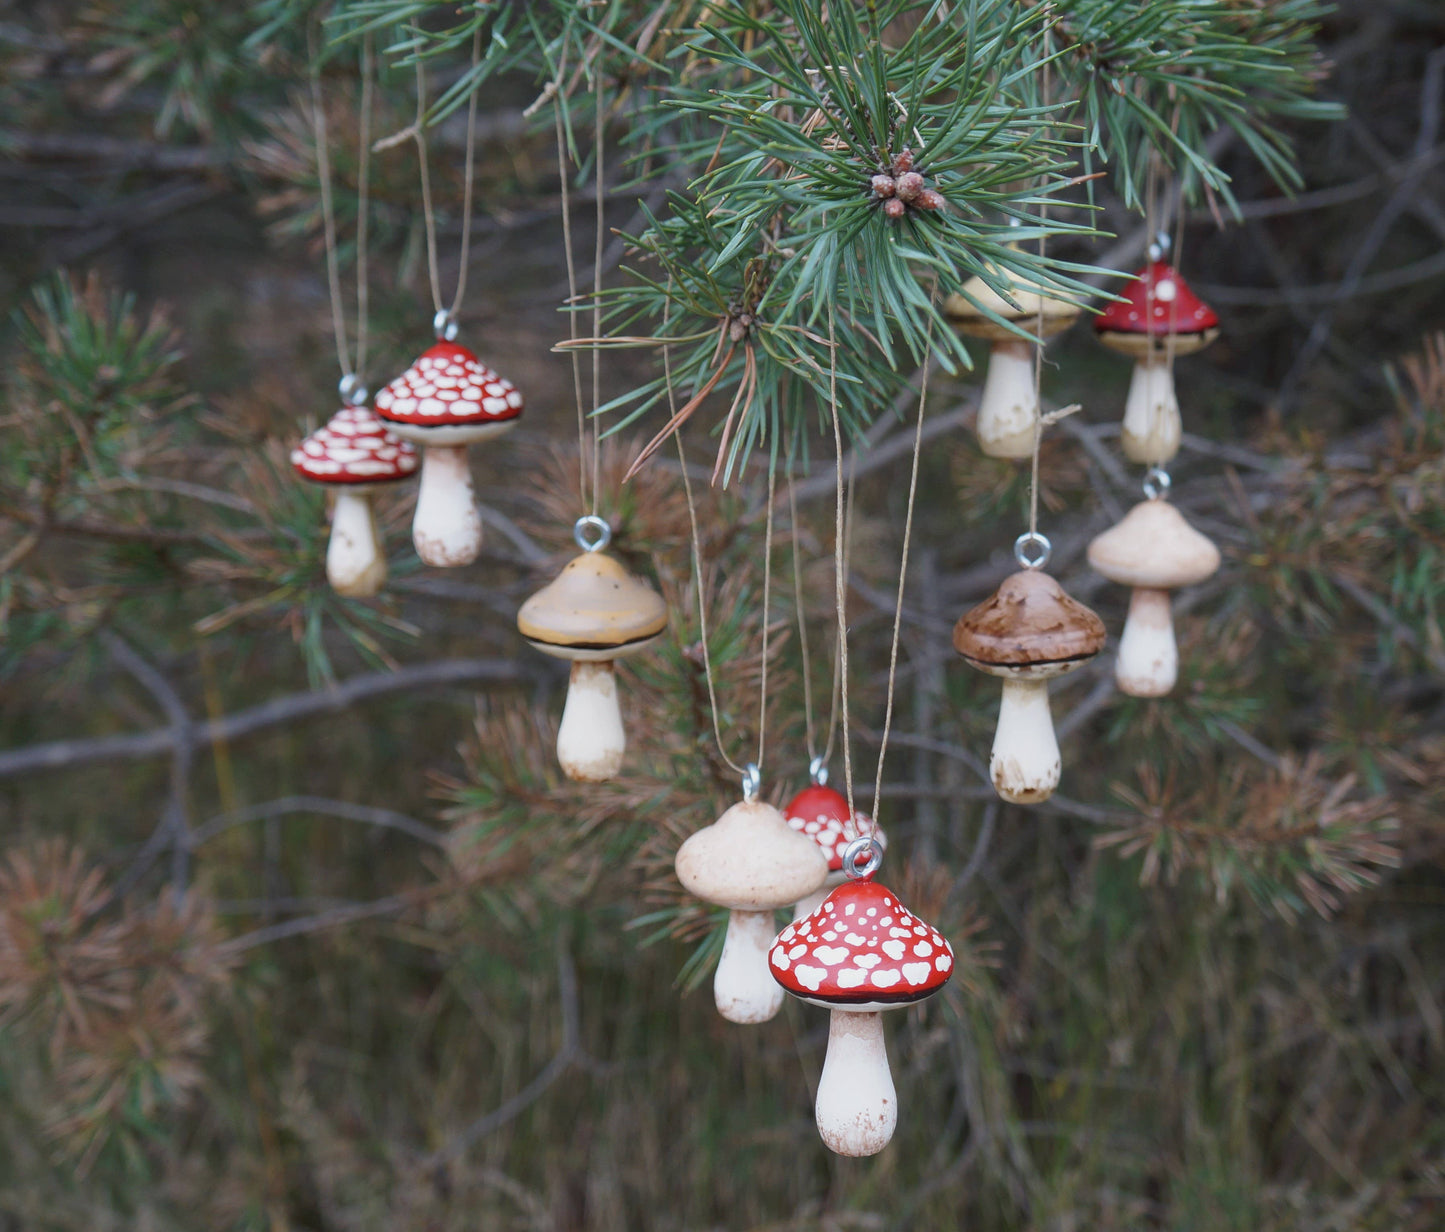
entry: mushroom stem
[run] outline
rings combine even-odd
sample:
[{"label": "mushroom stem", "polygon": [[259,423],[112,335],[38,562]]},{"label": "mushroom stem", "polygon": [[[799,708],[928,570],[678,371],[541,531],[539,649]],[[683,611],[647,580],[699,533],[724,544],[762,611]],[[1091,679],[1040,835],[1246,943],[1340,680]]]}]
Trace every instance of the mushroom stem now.
[{"label": "mushroom stem", "polygon": [[381,590],[387,578],[387,563],[380,542],[370,500],[365,493],[342,489],[337,492],[326,559],[326,572],[329,583],[337,593],[350,597],[364,598],[373,596]]},{"label": "mushroom stem", "polygon": [[1016,339],[993,342],[976,424],[977,435],[983,452],[992,457],[1019,459],[1028,458],[1032,454],[1038,414],[1038,393],[1035,382],[1036,371],[1035,344]]},{"label": "mushroom stem", "polygon": [[1161,589],[1137,588],[1132,591],[1129,609],[1119,646],[1116,667],[1116,680],[1121,691],[1135,697],[1159,697],[1170,693],[1177,679],[1178,652],[1173,628],[1170,591]]},{"label": "mushroom stem", "polygon": [[1172,459],[1179,450],[1182,426],[1171,363],[1165,349],[1152,349],[1137,360],[1133,372],[1122,425],[1122,444],[1125,455],[1133,462],[1149,465],[1163,465]]},{"label": "mushroom stem", "polygon": [[776,931],[772,911],[732,910],[714,981],[715,1004],[722,1017],[737,1024],[755,1024],[771,1020],[781,1008],[784,992],[772,977],[768,964],[768,952]]},{"label": "mushroom stem", "polygon": [[482,539],[482,525],[475,503],[466,445],[427,444],[424,450],[413,530],[414,545],[420,558],[427,564],[437,567],[453,567],[469,564],[478,557]]},{"label": "mushroom stem", "polygon": [[831,1011],[828,1048],[817,1091],[814,1116],[824,1143],[837,1154],[856,1157],[878,1154],[891,1140],[897,1122],[897,1099],[887,1055],[881,1014],[877,1012],[855,1012],[835,1008]]},{"label": "mushroom stem", "polygon": [[567,778],[580,782],[605,782],[615,776],[621,767],[626,745],[613,660],[575,661],[571,667],[569,686],[557,739],[557,756]]},{"label": "mushroom stem", "polygon": [[1016,803],[1039,803],[1049,798],[1057,787],[1061,773],[1061,757],[1051,717],[1047,680],[1009,678],[1003,680],[1001,707],[990,759],[990,774],[998,794],[1006,800]]}]

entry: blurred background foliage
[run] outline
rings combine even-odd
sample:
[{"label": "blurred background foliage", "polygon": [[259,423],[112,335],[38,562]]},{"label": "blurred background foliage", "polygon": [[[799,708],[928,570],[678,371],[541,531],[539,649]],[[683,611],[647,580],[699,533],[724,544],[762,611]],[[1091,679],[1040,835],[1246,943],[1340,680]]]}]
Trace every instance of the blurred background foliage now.
[{"label": "blurred background foliage", "polygon": [[[651,5],[561,6],[350,3],[343,30],[292,0],[229,6],[98,2],[0,9],[0,296],[6,307],[0,482],[0,1222],[15,1229],[629,1229],[1411,1230],[1445,1224],[1442,810],[1445,805],[1445,187],[1440,174],[1445,15],[1429,0],[1344,0],[1321,19],[1322,64],[1292,44],[1291,65],[1348,114],[1324,124],[1298,99],[1262,108],[1271,134],[1229,126],[1210,136],[1185,219],[1184,271],[1226,320],[1221,342],[1178,366],[1187,430],[1173,497],[1225,551],[1221,574],[1178,598],[1182,680],[1161,702],[1121,697],[1107,653],[1055,691],[1066,769],[1061,795],[1027,811],[997,802],[985,774],[998,686],[953,661],[948,629],[1007,572],[1027,490],[1015,468],[976,451],[973,378],[934,369],[883,799],[890,882],[959,949],[958,979],[889,1026],[903,1115],[894,1145],[872,1161],[830,1157],[811,1123],[827,1023],[800,1003],[756,1030],[722,1023],[704,988],[718,921],[675,886],[671,854],[738,790],[711,737],[686,506],[672,446],[622,484],[653,419],[606,444],[601,491],[619,553],[669,600],[671,635],[622,669],[631,747],[626,777],[585,791],[561,778],[551,753],[565,675],[515,636],[514,609],[567,558],[578,504],[572,365],[550,348],[570,331],[552,107],[523,115],[558,64],[528,61],[533,35],[586,41]],[[387,56],[372,131],[385,139],[411,122],[412,51],[427,55],[438,108],[431,143],[445,283],[457,270],[466,92],[481,85],[476,210],[462,337],[527,392],[524,426],[472,457],[489,537],[478,564],[442,575],[416,566],[407,539],[411,492],[382,497],[393,581],[377,601],[340,599],[324,584],[324,497],[291,477],[288,448],[334,410],[334,377],[308,80],[308,22],[323,66],[343,266],[355,261],[358,33],[369,23]],[[805,780],[800,640],[790,578],[797,553],[815,691],[825,696],[833,633],[833,483],[827,442],[798,481],[795,527],[780,483],[771,609],[761,610],[767,486],[756,466],[709,487],[727,395],[686,436],[724,738],[735,759],[756,740],[762,623],[771,623],[768,791],[780,800]],[[1114,442],[1128,369],[1078,329],[1051,346],[1045,397],[1086,407],[1051,431],[1042,455],[1042,512],[1062,581],[1118,629],[1128,597],[1084,568],[1083,547],[1137,498]],[[868,781],[879,743],[917,374],[899,370],[860,399],[849,593],[855,755]],[[409,141],[372,157],[371,384],[387,379],[428,339],[425,240]],[[607,60],[604,285],[677,186],[627,158],[629,133],[660,149],[637,100],[704,6],[677,3]],[[1136,162],[1086,186],[1104,242],[1056,226],[1058,262],[1129,268],[1146,243]],[[592,125],[585,85],[569,97],[574,243],[586,286],[596,240]],[[1084,0],[1059,5],[1080,63],[1134,55],[1188,4],[1144,6],[1102,46]],[[606,352],[602,402],[655,380],[651,353]],[[1318,4],[1240,3],[1241,21],[1313,18]],[[1276,127],[1298,150],[1299,192],[1274,159]],[[480,76],[466,54],[476,29],[488,31]],[[674,326],[661,293],[649,318]]]}]

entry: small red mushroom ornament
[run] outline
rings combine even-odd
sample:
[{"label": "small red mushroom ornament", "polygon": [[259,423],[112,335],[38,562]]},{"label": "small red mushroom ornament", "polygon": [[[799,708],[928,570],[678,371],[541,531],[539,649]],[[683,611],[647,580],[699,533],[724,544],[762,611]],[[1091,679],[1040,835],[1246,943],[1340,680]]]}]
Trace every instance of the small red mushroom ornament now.
[{"label": "small red mushroom ornament", "polygon": [[[897,1101],[880,1014],[928,999],[950,979],[954,963],[953,949],[939,931],[909,911],[893,891],[871,880],[871,869],[835,888],[814,912],[783,929],[774,940],[768,959],[771,975],[788,994],[831,1010],[828,1048],[815,1102],[815,1120],[826,1146],[842,1156],[868,1156],[880,1152],[890,1141],[897,1123]],[[868,839],[851,844],[844,866],[857,873],[856,859],[867,851]]]},{"label": "small red mushroom ornament", "polygon": [[391,433],[381,421],[364,406],[347,406],[337,412],[326,424],[304,439],[291,455],[292,466],[302,478],[333,488],[336,495],[326,560],[327,580],[338,593],[351,597],[369,597],[378,593],[386,581],[387,567],[369,496],[377,486],[409,478],[419,468],[415,447]]},{"label": "small red mushroom ornament", "polygon": [[1178,453],[1182,428],[1172,368],[1173,358],[1203,349],[1219,336],[1219,319],[1214,310],[1197,298],[1177,270],[1162,259],[1155,259],[1137,274],[1134,281],[1122,291],[1123,299],[1110,304],[1094,321],[1101,343],[1136,360],[1122,426],[1122,445],[1127,458],[1142,464],[1162,466]]},{"label": "small red mushroom ornament", "polygon": [[812,913],[821,903],[828,892],[847,880],[843,870],[843,856],[849,844],[864,834],[876,839],[881,847],[886,848],[886,838],[875,822],[867,814],[859,813],[854,819],[845,796],[816,777],[813,782],[795,795],[783,811],[789,826],[813,839],[819,846],[828,862],[828,878],[823,887],[811,895],[799,900],[794,909],[794,920],[801,919]]},{"label": "small red mushroom ornament", "polygon": [[487,367],[467,347],[441,339],[375,397],[376,411],[398,436],[421,445],[424,451],[413,533],[415,547],[423,562],[438,567],[462,566],[475,560],[481,548],[482,526],[475,503],[467,446],[514,428],[525,404],[516,386]]}]

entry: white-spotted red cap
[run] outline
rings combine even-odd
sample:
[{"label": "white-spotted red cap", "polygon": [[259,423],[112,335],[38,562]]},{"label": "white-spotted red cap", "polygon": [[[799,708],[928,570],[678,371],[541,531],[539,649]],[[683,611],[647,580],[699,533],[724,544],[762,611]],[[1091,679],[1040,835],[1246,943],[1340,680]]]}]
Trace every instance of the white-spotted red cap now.
[{"label": "white-spotted red cap", "polygon": [[815,840],[827,858],[830,872],[841,872],[844,851],[850,842],[865,834],[878,840],[880,847],[886,847],[886,837],[867,814],[858,813],[858,826],[849,822],[850,813],[846,797],[826,784],[814,783],[800,791],[785,808],[784,813],[789,826]]},{"label": "white-spotted red cap", "polygon": [[950,978],[954,963],[952,947],[937,930],[908,911],[891,890],[870,880],[850,880],[832,891],[812,914],[789,925],[776,937],[769,953],[769,968],[775,980],[790,994],[817,1005],[860,1012],[882,1011],[921,1001],[938,991]]},{"label": "white-spotted red cap", "polygon": [[382,418],[392,423],[422,428],[453,428],[501,424],[519,417],[523,409],[523,397],[513,384],[484,365],[470,350],[453,342],[439,341],[375,396],[374,405]]},{"label": "white-spotted red cap", "polygon": [[364,407],[350,406],[340,410],[323,426],[304,439],[291,454],[292,465],[302,477],[318,482],[334,484],[372,484],[404,479],[416,472],[419,463],[415,447],[391,433],[377,417]]}]

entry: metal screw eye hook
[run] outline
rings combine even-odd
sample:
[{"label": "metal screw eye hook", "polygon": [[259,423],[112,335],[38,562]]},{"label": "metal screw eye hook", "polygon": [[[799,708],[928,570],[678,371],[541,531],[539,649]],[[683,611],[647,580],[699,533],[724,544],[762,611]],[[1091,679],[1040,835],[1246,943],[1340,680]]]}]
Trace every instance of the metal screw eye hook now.
[{"label": "metal screw eye hook", "polygon": [[842,858],[842,869],[850,880],[863,880],[873,875],[882,864],[883,848],[876,838],[869,835],[852,840],[844,850]]},{"label": "metal screw eye hook", "polygon": [[433,330],[438,340],[449,341],[454,341],[458,332],[458,325],[449,309],[439,309],[433,317]]},{"label": "metal screw eye hook", "polygon": [[1151,466],[1146,473],[1142,486],[1144,494],[1148,500],[1158,500],[1167,498],[1172,485],[1171,475],[1166,470],[1159,466]]},{"label": "metal screw eye hook", "polygon": [[343,402],[352,406],[360,406],[365,404],[369,396],[369,392],[357,373],[346,373],[338,383],[338,391]]},{"label": "metal screw eye hook", "polygon": [[829,774],[822,755],[812,757],[809,766],[810,781],[817,786],[824,786],[828,783]]},{"label": "metal screw eye hook", "polygon": [[1159,231],[1148,249],[1148,255],[1151,262],[1160,262],[1170,253],[1172,246],[1172,241],[1167,232]]},{"label": "metal screw eye hook", "polygon": [[761,781],[759,768],[756,763],[749,762],[742,775],[742,789],[744,801],[748,803],[754,803],[759,799]]},{"label": "metal screw eye hook", "polygon": [[1014,545],[1015,560],[1025,569],[1036,570],[1044,568],[1051,557],[1052,547],[1050,540],[1045,536],[1037,532],[1026,532],[1017,538]]},{"label": "metal screw eye hook", "polygon": [[606,520],[596,515],[585,515],[578,519],[574,525],[574,540],[582,551],[590,553],[603,550],[610,544],[612,537],[611,527]]}]

